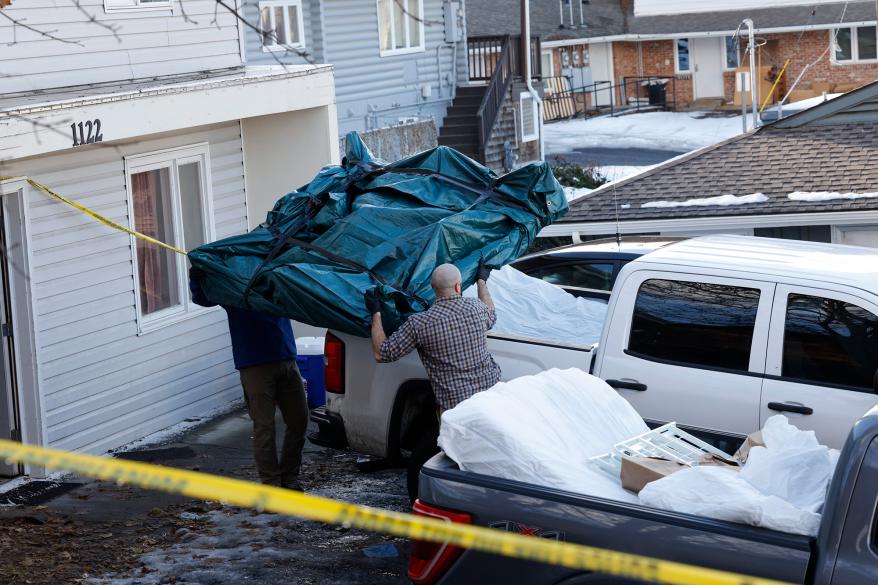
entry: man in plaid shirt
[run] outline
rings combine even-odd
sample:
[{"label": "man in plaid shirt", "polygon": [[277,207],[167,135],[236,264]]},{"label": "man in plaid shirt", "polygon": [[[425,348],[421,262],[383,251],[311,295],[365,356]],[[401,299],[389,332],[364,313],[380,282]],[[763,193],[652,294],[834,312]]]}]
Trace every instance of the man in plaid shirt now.
[{"label": "man in plaid shirt", "polygon": [[371,333],[375,360],[381,363],[393,362],[417,349],[432,386],[440,411],[448,410],[474,394],[491,387],[500,380],[500,369],[487,349],[487,332],[496,322],[495,308],[485,282],[491,270],[480,263],[477,279],[478,299],[461,297],[461,274],[453,264],[442,264],[432,273],[431,284],[437,299],[427,311],[411,316],[389,339],[385,335],[381,320],[380,305],[374,295],[366,294],[366,304],[373,317]]},{"label": "man in plaid shirt", "polygon": [[[374,355],[377,362],[382,363],[396,361],[416,349],[427,372],[438,406],[437,414],[449,409],[478,392],[488,389],[500,381],[500,369],[487,349],[487,333],[496,321],[495,309],[486,283],[491,270],[480,263],[477,275],[478,299],[461,297],[462,284],[460,271],[453,264],[442,264],[432,273],[431,284],[437,299],[427,311],[413,315],[388,339],[385,334],[380,315],[381,305],[373,290],[366,293],[364,302],[372,316],[371,336]],[[424,418],[418,427],[421,431],[409,458],[407,486],[411,502],[417,498],[419,472],[424,463],[438,451],[436,442],[438,435],[437,419],[431,415]]]}]

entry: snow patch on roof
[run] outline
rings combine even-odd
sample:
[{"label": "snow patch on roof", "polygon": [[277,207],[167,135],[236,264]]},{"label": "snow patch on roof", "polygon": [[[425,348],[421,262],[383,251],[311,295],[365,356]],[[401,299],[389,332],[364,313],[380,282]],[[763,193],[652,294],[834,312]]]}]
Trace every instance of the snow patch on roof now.
[{"label": "snow patch on roof", "polygon": [[578,198],[591,193],[594,189],[587,188],[583,188],[569,187],[563,187],[568,203]]},{"label": "snow patch on roof", "polygon": [[838,200],[852,200],[859,199],[878,198],[878,192],[862,193],[852,193],[828,192],[824,191],[820,192],[809,192],[798,191],[787,194],[787,198],[794,201],[815,202],[820,202]]},{"label": "snow patch on roof", "polygon": [[652,201],[641,204],[641,208],[667,208],[680,207],[703,206],[719,206],[723,207],[727,206],[766,202],[769,198],[762,193],[756,193],[752,194],[738,196],[730,194],[706,198],[689,199],[680,201]]}]

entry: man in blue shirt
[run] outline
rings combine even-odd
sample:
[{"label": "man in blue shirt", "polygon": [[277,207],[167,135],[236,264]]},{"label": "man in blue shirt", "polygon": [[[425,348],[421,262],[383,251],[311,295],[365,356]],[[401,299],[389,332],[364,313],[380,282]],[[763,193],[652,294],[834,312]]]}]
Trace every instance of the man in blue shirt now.
[{"label": "man in blue shirt", "polygon": [[[302,380],[297,366],[295,340],[289,320],[229,306],[222,306],[227,313],[235,367],[239,372],[249,415],[253,423],[254,456],[261,483],[302,491],[299,474],[308,418],[307,402]],[[195,274],[190,274],[190,286],[193,302],[203,306],[217,306],[205,297]],[[282,448],[278,458],[276,443],[275,410],[280,410],[286,426]]]}]

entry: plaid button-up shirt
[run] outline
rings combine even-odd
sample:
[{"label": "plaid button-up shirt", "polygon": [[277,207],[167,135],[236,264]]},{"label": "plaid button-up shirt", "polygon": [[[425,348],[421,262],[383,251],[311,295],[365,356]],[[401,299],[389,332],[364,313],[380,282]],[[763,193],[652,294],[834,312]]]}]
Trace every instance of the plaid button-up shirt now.
[{"label": "plaid button-up shirt", "polygon": [[396,361],[416,349],[429,377],[439,407],[443,410],[449,409],[476,393],[489,388],[500,381],[500,369],[487,349],[487,332],[496,322],[496,312],[477,299],[456,295],[440,298],[425,312],[413,315],[391,336],[382,343],[380,350],[380,362]]}]

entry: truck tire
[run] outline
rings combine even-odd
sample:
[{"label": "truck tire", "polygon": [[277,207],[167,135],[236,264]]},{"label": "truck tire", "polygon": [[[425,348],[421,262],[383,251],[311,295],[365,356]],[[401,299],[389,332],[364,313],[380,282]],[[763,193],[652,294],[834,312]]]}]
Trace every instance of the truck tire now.
[{"label": "truck tire", "polygon": [[433,425],[423,431],[418,438],[411,453],[408,464],[407,475],[407,484],[408,492],[412,505],[418,495],[418,487],[420,470],[428,460],[440,451],[437,442],[439,432],[438,425]]}]

